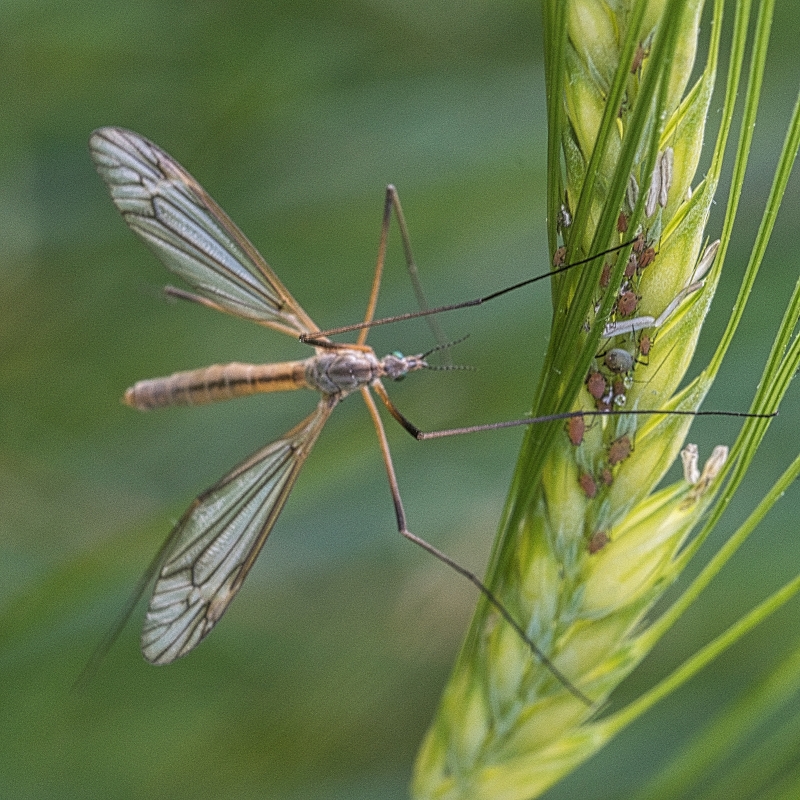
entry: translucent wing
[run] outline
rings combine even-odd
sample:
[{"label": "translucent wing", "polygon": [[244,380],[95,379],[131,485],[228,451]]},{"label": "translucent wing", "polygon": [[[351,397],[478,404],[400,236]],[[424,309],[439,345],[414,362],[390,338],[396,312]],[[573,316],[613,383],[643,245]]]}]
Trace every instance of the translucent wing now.
[{"label": "translucent wing", "polygon": [[162,562],[144,623],[141,644],[144,657],[153,664],[167,664],[189,652],[210,632],[238,591],[277,519],[307,456],[337,401],[335,397],[325,396],[311,415],[284,436],[256,453],[198,498],[175,527],[162,550]]},{"label": "translucent wing", "polygon": [[113,201],[131,229],[140,236],[167,268],[179,275],[198,292],[200,301],[207,305],[260,323],[291,335],[312,332],[319,329],[289,293],[252,244],[192,176],[166,153],[146,139],[131,131],[108,127],[96,130],[90,137],[90,153],[98,171],[108,187]]}]

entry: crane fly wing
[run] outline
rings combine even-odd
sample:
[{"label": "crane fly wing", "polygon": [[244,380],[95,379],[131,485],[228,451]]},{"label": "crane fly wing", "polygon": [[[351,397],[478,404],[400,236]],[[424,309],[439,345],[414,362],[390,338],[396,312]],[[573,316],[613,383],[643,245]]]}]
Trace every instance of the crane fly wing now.
[{"label": "crane fly wing", "polygon": [[107,126],[92,132],[89,144],[91,156],[100,175],[108,187],[113,201],[128,225],[153,251],[166,267],[181,277],[197,291],[204,304],[257,322],[290,335],[313,332],[319,330],[242,232],[188,172],[159,147],[134,132]]},{"label": "crane fly wing", "polygon": [[282,437],[254,454],[196,500],[176,526],[162,549],[162,560],[142,631],[141,647],[145,659],[154,664],[167,664],[190,651],[207,635],[225,611],[242,584],[279,515],[306,458],[337,401],[334,397],[324,396],[313,413]]}]

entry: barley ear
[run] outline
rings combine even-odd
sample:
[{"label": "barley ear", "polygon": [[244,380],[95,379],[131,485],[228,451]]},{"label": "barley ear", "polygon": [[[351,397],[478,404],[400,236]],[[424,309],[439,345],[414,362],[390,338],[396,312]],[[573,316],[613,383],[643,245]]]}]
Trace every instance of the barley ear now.
[{"label": "barley ear", "polygon": [[[538,796],[780,603],[757,608],[735,629],[696,654],[679,673],[618,712],[602,717],[603,704],[741,543],[777,496],[771,495],[674,605],[654,620],[646,616],[705,539],[746,470],[770,420],[747,419],[733,448],[719,447],[704,464],[686,438],[691,417],[667,414],[618,414],[586,419],[584,428],[554,422],[527,430],[485,582],[556,669],[549,669],[488,603],[481,601],[415,768],[413,796],[443,800],[521,800]],[[719,242],[710,243],[705,227],[719,178],[746,49],[747,13],[736,14],[722,120],[708,174],[696,177],[717,69],[723,1],[715,2],[707,57],[699,78],[691,86],[702,1],[622,2],[546,0],[544,14],[549,133],[548,237],[554,261],[567,264],[624,243],[620,251],[554,277],[552,336],[533,406],[534,416],[568,411],[698,410],[718,371],[750,291],[798,145],[800,113],[795,113],[736,309],[710,364],[687,383],[685,378],[703,322],[719,280],[743,178],[758,97],[770,16],[762,10],[754,28],[751,71],[731,193]],[[791,299],[751,411],[773,412],[800,363],[800,346],[789,338],[800,313],[800,289]],[[671,465],[681,458],[684,478],[657,489]],[[800,472],[800,458],[784,475],[784,487]]]}]

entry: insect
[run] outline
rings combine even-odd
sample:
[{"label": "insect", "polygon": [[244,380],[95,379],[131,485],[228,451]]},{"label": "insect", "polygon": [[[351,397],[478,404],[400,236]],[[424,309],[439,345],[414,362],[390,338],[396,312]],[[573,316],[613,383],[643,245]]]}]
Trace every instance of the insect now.
[{"label": "insect", "polygon": [[[544,274],[475,300],[383,320],[373,320],[392,210],[399,221],[410,269],[413,265],[401,210],[394,187],[388,187],[377,264],[364,323],[321,332],[244,235],[189,173],[157,146],[137,134],[118,128],[101,128],[90,137],[90,154],[125,222],[170,270],[182,277],[194,292],[168,287],[168,294],[247,319],[312,344],[315,354],[304,360],[262,365],[229,363],[138,382],[125,393],[125,402],[138,409],[204,403],[256,393],[310,388],[321,395],[315,410],[288,432],[258,451],[196,499],[171,532],[138,589],[143,590],[155,575],[155,583],[143,627],[141,643],[144,656],[152,664],[168,664],[189,652],[212,630],[240,589],[285,504],[301,468],[334,408],[350,393],[361,393],[375,426],[392,495],[399,532],[473,583],[563,686],[584,702],[591,703],[549,660],[479,577],[409,530],[386,437],[373,392],[396,420],[418,440],[529,424],[546,419],[570,419],[582,411],[444,431],[423,432],[410,423],[391,402],[381,380],[397,380],[412,372],[429,368],[425,354],[406,356],[396,353],[379,358],[365,342],[370,325],[477,305],[540,279]],[[330,341],[333,333],[362,329],[353,345]],[[634,320],[626,322],[626,329],[636,329]],[[562,271],[584,262],[575,262],[556,271]]]},{"label": "insect", "polygon": [[[182,277],[195,292],[167,287],[168,294],[247,319],[312,344],[316,353],[305,360],[263,365],[229,363],[138,382],[125,393],[125,403],[143,410],[216,401],[261,392],[310,388],[321,393],[316,409],[290,431],[257,452],[197,498],[175,526],[138,588],[143,591],[155,574],[155,584],[143,626],[141,645],[144,658],[154,664],[168,664],[189,652],[213,629],[239,590],[281,512],[301,468],[333,409],[349,394],[360,391],[375,426],[388,478],[400,533],[460,573],[478,587],[559,681],[585,702],[589,702],[549,661],[479,578],[409,530],[384,429],[372,392],[407,430],[421,434],[393,405],[382,383],[428,367],[425,354],[406,356],[396,353],[380,359],[365,342],[374,315],[392,209],[399,220],[410,268],[412,264],[400,206],[394,188],[388,186],[378,260],[366,316],[355,344],[336,344],[321,332],[244,235],[190,174],[161,149],[136,133],[117,128],[101,128],[92,134],[89,147],[92,158],[125,222],[170,270]],[[512,289],[508,289],[466,304],[475,305]]]},{"label": "insect", "polygon": [[[366,327],[353,345],[339,345],[324,337],[313,339],[315,354],[306,360],[264,365],[226,364],[139,382],[125,392],[125,403],[141,410],[209,402],[262,392],[309,388],[321,393],[316,409],[287,433],[253,455],[196,500],[174,528],[163,550],[163,558],[143,626],[142,653],[151,664],[166,664],[187,653],[212,630],[240,588],[283,507],[302,466],[333,409],[350,393],[361,391],[378,433],[401,531],[409,536],[386,438],[371,390],[393,411],[381,379],[397,379],[428,366],[423,355],[390,354],[380,360],[366,344]],[[158,147],[133,132],[107,127],[91,134],[90,154],[126,222],[171,270],[183,277],[198,294],[170,288],[170,294],[248,319],[292,336],[309,335],[319,330],[244,235],[186,171]],[[372,319],[380,278],[379,266],[366,319]],[[387,210],[396,196],[391,189]],[[383,236],[379,261],[387,244]]]}]

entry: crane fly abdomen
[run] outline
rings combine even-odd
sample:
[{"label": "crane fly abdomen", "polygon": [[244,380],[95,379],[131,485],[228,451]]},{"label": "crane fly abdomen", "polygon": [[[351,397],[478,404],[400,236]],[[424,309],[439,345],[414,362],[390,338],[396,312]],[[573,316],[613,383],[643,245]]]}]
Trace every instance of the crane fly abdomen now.
[{"label": "crane fly abdomen", "polygon": [[238,362],[181,372],[165,377],[140,381],[126,391],[123,399],[126,404],[140,410],[149,410],[178,405],[198,405],[266,392],[285,391],[303,388],[313,388],[306,380],[307,363],[313,359],[258,365],[238,363]]}]

